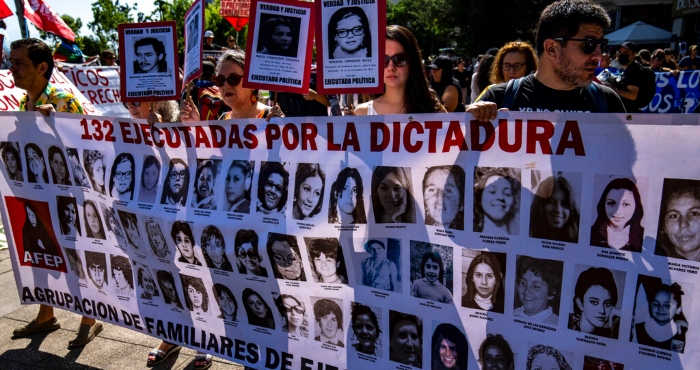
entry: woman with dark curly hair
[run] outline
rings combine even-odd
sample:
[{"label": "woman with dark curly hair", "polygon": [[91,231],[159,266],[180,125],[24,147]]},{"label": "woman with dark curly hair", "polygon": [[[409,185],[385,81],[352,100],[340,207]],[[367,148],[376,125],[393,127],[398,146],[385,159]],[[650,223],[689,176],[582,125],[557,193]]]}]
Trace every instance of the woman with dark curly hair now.
[{"label": "woman with dark curly hair", "polygon": [[260,26],[259,40],[257,52],[263,54],[267,54],[279,56],[293,57],[297,57],[298,41],[298,31],[289,19],[285,17],[278,16],[270,18],[264,21]]},{"label": "woman with dark curly hair", "polygon": [[19,152],[14,143],[8,143],[3,143],[2,148],[2,157],[4,161],[6,167],[9,180],[18,181],[24,181],[24,176],[22,170],[22,165]]},{"label": "woman with dark curly hair", "polygon": [[521,41],[507,42],[498,52],[496,55],[490,71],[490,83],[497,84],[507,82],[511,80],[523,77],[533,72],[537,69],[538,60],[533,47],[527,42]]},{"label": "woman with dark curly hair", "polygon": [[315,319],[320,330],[317,336],[315,336],[315,340],[324,343],[328,343],[340,347],[344,347],[344,344],[338,336],[339,330],[342,334],[343,322],[343,316],[341,308],[335,301],[328,299],[319,299],[314,305],[314,313]]},{"label": "woman with dark curly hair", "polygon": [[516,290],[513,316],[535,322],[553,325],[557,325],[559,318],[559,310],[563,269],[563,262],[545,259],[538,259],[527,256],[519,256],[516,263]]},{"label": "woman with dark curly hair", "polygon": [[202,232],[200,245],[202,249],[203,256],[207,266],[211,268],[227,271],[233,271],[232,266],[225,253],[226,248],[223,235],[217,227],[213,225],[207,225]]},{"label": "woman with dark curly hair", "polygon": [[266,214],[277,214],[284,217],[284,212],[288,195],[287,191],[289,183],[289,175],[282,164],[278,162],[263,162],[260,174],[258,188],[258,198],[257,211]]},{"label": "woman with dark curly hair", "polygon": [[563,370],[573,370],[563,355],[557,350],[550,346],[538,345],[534,345],[528,352],[526,367],[526,370],[554,369]]},{"label": "woman with dark curly hair", "polygon": [[302,265],[301,254],[295,235],[287,235],[275,233],[269,233],[266,249],[271,262],[274,275],[276,279],[294,280],[301,281],[306,281],[305,272]]},{"label": "woman with dark curly hair", "polygon": [[343,7],[333,13],[328,24],[328,59],[367,58],[372,57],[372,41],[369,22],[367,16],[362,8],[355,6]]},{"label": "woman with dark curly hair", "polygon": [[453,166],[438,166],[430,167],[424,176],[422,184],[425,210],[425,225],[439,226],[459,230],[464,230],[464,194],[465,174],[463,170],[460,166],[455,165]]},{"label": "woman with dark curly hair", "polygon": [[325,283],[347,284],[347,273],[341,246],[336,239],[317,238],[307,241],[313,277],[316,282]]},{"label": "woman with dark curly hair", "polygon": [[364,115],[426,113],[447,112],[435,92],[431,90],[422,69],[422,57],[417,41],[412,33],[402,26],[393,25],[386,28],[386,39],[384,55],[384,93],[370,101],[359,105],[354,112],[350,111],[345,113],[350,114]]},{"label": "woman with dark curly hair", "polygon": [[208,314],[209,303],[208,300],[208,294],[202,281],[200,278],[180,274],[183,288],[185,292],[185,298],[186,304],[189,310],[197,315]]},{"label": "woman with dark curly hair", "polygon": [[218,167],[215,162],[211,160],[207,160],[197,168],[195,176],[194,193],[194,198],[192,201],[192,207],[202,209],[217,210],[217,203],[215,199],[214,188],[218,172]]},{"label": "woman with dark curly hair", "polygon": [[368,306],[353,301],[351,309],[351,328],[353,332],[353,339],[357,339],[357,343],[351,345],[357,352],[375,356],[379,356],[377,345],[382,331],[379,324],[377,316],[373,310]]},{"label": "woman with dark curly hair", "polygon": [[469,308],[504,313],[504,308],[505,290],[503,284],[503,278],[501,265],[494,254],[487,252],[481,252],[470,263],[466,276],[466,281],[467,289],[466,293],[462,298],[462,306]]},{"label": "woman with dark curly hair", "polygon": [[297,169],[295,179],[295,184],[292,213],[294,219],[304,220],[310,218],[320,213],[323,205],[323,196],[325,188],[325,174],[319,164],[299,163]]},{"label": "woman with dark curly hair", "polygon": [[61,235],[73,236],[82,235],[80,229],[80,224],[78,216],[78,210],[76,198],[71,197],[57,196],[57,205],[59,220],[60,231]]},{"label": "woman with dark curly hair", "polygon": [[580,213],[576,201],[576,197],[573,188],[567,179],[562,176],[550,176],[540,182],[533,197],[530,213],[530,236],[536,238],[554,240],[574,243],[578,242],[579,226]]},{"label": "woman with dark curly hair", "polygon": [[48,184],[49,182],[48,174],[45,160],[43,156],[43,151],[35,143],[30,143],[25,146],[25,157],[27,165],[29,169],[28,176],[28,181],[32,183],[43,183]]},{"label": "woman with dark curly hair", "polygon": [[237,321],[237,313],[238,305],[234,295],[228,287],[224,285],[216,282],[213,286],[214,291],[216,300],[221,312],[218,318],[224,319],[226,321]]},{"label": "woman with dark curly hair", "polygon": [[91,150],[85,149],[83,153],[85,169],[91,184],[94,190],[105,195],[106,195],[105,176],[106,167],[104,161],[104,155],[100,152],[96,150]]},{"label": "woman with dark curly hair", "polygon": [[128,258],[123,256],[111,256],[110,261],[112,276],[114,283],[114,289],[117,294],[130,297],[134,297],[134,284],[132,270],[130,262]]},{"label": "woman with dark curly hair", "polygon": [[694,180],[672,179],[665,179],[659,221],[658,233],[655,254],[665,256],[693,261],[700,262],[700,181]]},{"label": "woman with dark curly hair", "polygon": [[436,370],[443,370],[447,369],[460,370],[467,370],[468,362],[469,349],[467,340],[465,334],[452,324],[442,323],[437,326],[432,336],[431,369]]},{"label": "woman with dark curly hair", "polygon": [[413,195],[410,167],[397,167],[377,166],[372,175],[372,203],[373,211],[376,223],[415,223],[415,201]]},{"label": "woman with dark curly hair", "polygon": [[597,218],[591,229],[591,235],[590,244],[594,246],[641,252],[644,235],[644,228],[640,225],[644,214],[640,193],[635,183],[627,178],[618,178],[612,180],[605,188],[597,205]]},{"label": "woman with dark curly hair", "polygon": [[474,231],[494,235],[517,235],[519,231],[520,189],[520,170],[508,168],[500,168],[478,167],[475,171],[474,198],[474,218],[473,223]]},{"label": "woman with dark curly hair", "polygon": [[605,268],[591,267],[581,273],[578,278],[575,286],[573,302],[574,311],[569,317],[568,328],[585,333],[618,339],[620,315],[614,313],[618,300],[618,289],[612,272]]},{"label": "woman with dark curly hair", "polygon": [[366,214],[363,195],[364,190],[361,176],[358,170],[352,167],[348,167],[340,171],[337,178],[331,187],[329,205],[329,215],[328,222],[334,224],[334,223],[347,224],[366,224]]},{"label": "woman with dark curly hair", "polygon": [[69,175],[66,158],[63,152],[59,147],[55,146],[50,146],[48,152],[52,178],[53,183],[60,185],[71,185],[70,177]]},{"label": "woman with dark curly hair", "polygon": [[682,288],[677,282],[670,285],[659,283],[650,286],[646,292],[646,296],[648,303],[648,316],[644,322],[635,322],[634,326],[633,341],[643,345],[676,352],[683,353],[686,345],[686,340],[687,326],[679,325],[680,321],[684,321],[682,302],[682,297],[685,293]]},{"label": "woman with dark curly hair", "polygon": [[488,334],[486,339],[484,340],[479,348],[479,360],[483,370],[514,370],[514,355],[510,346],[503,336],[499,334]]}]

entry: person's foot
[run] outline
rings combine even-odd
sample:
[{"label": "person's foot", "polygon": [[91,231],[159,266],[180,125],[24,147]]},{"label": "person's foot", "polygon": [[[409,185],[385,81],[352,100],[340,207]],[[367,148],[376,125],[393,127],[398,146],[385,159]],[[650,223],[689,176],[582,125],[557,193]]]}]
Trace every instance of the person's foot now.
[{"label": "person's foot", "polygon": [[23,326],[14,330],[12,335],[15,337],[25,337],[36,333],[50,331],[58,330],[61,326],[59,321],[56,317],[52,317],[52,318],[44,322],[40,323],[35,319]]},{"label": "person's foot", "polygon": [[203,370],[207,369],[212,366],[213,358],[211,355],[202,353],[197,353],[194,360],[193,367],[196,370]]},{"label": "person's foot", "polygon": [[152,367],[163,362],[171,355],[179,351],[182,347],[178,345],[170,345],[172,346],[165,350],[159,348],[155,348],[149,353],[147,361],[147,367]]},{"label": "person's foot", "polygon": [[68,347],[71,348],[81,347],[87,344],[95,338],[103,329],[103,325],[99,322],[95,322],[92,326],[85,324],[80,324],[80,326],[75,339],[71,340]]}]

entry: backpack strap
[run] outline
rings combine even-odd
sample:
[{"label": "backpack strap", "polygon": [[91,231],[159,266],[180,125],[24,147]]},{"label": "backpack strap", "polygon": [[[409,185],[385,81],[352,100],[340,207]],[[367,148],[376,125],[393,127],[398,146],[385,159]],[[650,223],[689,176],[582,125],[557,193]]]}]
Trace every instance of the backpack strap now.
[{"label": "backpack strap", "polygon": [[506,88],[504,97],[500,108],[510,109],[513,104],[518,93],[518,90],[520,86],[521,78],[517,79],[513,79],[508,82]]},{"label": "backpack strap", "polygon": [[586,89],[592,98],[597,111],[598,112],[608,112],[607,105],[607,100],[603,91],[599,88],[595,82],[591,82],[586,88]]}]

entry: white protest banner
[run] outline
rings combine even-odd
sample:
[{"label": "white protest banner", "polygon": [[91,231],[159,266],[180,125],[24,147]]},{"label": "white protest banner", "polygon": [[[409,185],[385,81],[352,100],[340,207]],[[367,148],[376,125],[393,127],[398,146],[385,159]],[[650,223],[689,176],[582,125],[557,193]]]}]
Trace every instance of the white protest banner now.
[{"label": "white protest banner", "polygon": [[122,24],[118,25],[119,39],[119,48],[122,101],[129,102],[143,102],[163,100],[180,99],[180,87],[178,79],[179,68],[177,54],[177,34],[175,21],[165,21],[161,22]]},{"label": "white protest banner", "polygon": [[[19,103],[21,99],[25,94],[25,90],[17,87],[14,83],[12,73],[8,70],[0,70],[0,111],[15,111],[19,110]],[[55,86],[73,94],[80,102],[86,114],[99,115],[103,113],[101,109],[95,107],[91,100],[86,98],[80,90],[74,85],[70,79],[57,68],[54,68],[51,78],[49,82]]]},{"label": "white protest banner", "polygon": [[94,66],[88,67],[71,67],[62,69],[66,76],[80,91],[84,95],[89,99],[90,103],[96,106],[107,104],[120,103],[120,82],[119,67]]},{"label": "white protest banner", "polygon": [[185,16],[185,25],[186,29],[185,36],[185,46],[184,75],[183,86],[201,75],[203,58],[202,57],[203,47],[204,19],[204,7],[205,5],[203,0],[196,0],[189,8]]},{"label": "white protest banner", "polygon": [[300,93],[308,93],[312,54],[313,30],[309,25],[313,23],[313,3],[288,0],[253,0],[251,6],[251,24],[249,28],[247,44],[254,52],[249,52],[245,60],[245,72],[242,86],[278,91]]},{"label": "white protest banner", "polygon": [[700,265],[700,170],[696,155],[700,126],[693,115],[626,115],[502,112],[494,123],[471,121],[463,114],[448,114],[221,121],[151,127],[143,121],[59,114],[46,118],[34,113],[0,113],[4,129],[0,134],[2,208],[20,300],[26,304],[43,303],[93,317],[254,367],[273,369],[441,368],[479,369],[483,362],[497,359],[505,368],[526,369],[542,362],[556,363],[556,369],[580,369],[605,364],[616,369],[693,369],[698,362]]},{"label": "white protest banner", "polygon": [[382,93],[384,88],[383,82],[386,16],[386,0],[353,1],[333,0],[316,1],[315,9],[317,14],[316,31],[317,37],[318,87],[319,93],[332,94],[363,93]]}]

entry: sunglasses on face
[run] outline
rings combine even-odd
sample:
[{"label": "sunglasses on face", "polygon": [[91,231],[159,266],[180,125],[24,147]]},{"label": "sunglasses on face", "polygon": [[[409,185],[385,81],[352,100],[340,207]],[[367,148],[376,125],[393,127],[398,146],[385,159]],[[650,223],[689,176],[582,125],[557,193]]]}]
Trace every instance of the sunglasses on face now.
[{"label": "sunglasses on face", "polygon": [[131,108],[131,107],[135,107],[136,108],[140,107],[141,102],[125,103],[123,101],[123,105],[127,110]]},{"label": "sunglasses on face", "polygon": [[392,56],[385,55],[384,63],[384,67],[387,68],[389,64],[390,61],[392,61],[396,67],[402,67],[408,64],[408,55],[405,53],[399,53]]},{"label": "sunglasses on face", "polygon": [[595,50],[597,46],[600,46],[602,51],[606,49],[609,40],[605,38],[598,39],[592,38],[579,39],[577,38],[563,38],[555,38],[552,40],[559,41],[574,41],[583,43],[583,52],[586,54],[592,54]]},{"label": "sunglasses on face", "polygon": [[223,87],[226,81],[229,85],[233,87],[238,86],[241,82],[243,75],[239,75],[234,73],[232,73],[227,77],[222,76],[224,75],[218,75],[211,78],[212,83],[216,86],[219,87]]}]

